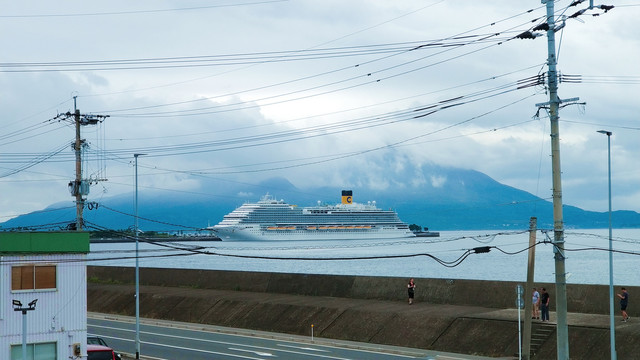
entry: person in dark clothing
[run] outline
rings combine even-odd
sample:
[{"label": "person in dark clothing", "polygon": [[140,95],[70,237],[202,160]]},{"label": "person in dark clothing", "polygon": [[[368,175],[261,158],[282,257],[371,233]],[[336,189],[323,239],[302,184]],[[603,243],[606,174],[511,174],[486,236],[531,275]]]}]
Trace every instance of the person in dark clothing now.
[{"label": "person in dark clothing", "polygon": [[412,305],[414,297],[415,284],[413,278],[411,278],[407,286],[408,290],[408,299],[409,305]]},{"label": "person in dark clothing", "polygon": [[549,321],[549,314],[550,296],[548,292],[547,293],[546,288],[542,288],[541,291],[542,291],[541,296],[540,302],[541,306],[540,305],[541,311],[541,319],[544,323],[544,321]]},{"label": "person in dark clothing", "polygon": [[629,296],[627,291],[626,288],[622,287],[621,289],[621,293],[616,295],[620,298],[621,313],[623,318],[622,320],[623,322],[627,322],[629,318],[628,313],[627,315],[628,298]]}]

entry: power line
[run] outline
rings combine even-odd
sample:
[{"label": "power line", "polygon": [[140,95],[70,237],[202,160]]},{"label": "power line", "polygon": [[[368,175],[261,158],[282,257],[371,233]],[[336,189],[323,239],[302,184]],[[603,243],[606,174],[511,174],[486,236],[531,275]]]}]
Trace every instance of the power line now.
[{"label": "power line", "polygon": [[[454,39],[464,39],[469,33],[486,28],[493,28],[497,24],[534,12],[532,11],[545,7],[541,6],[535,9],[530,9],[487,24],[456,34],[445,39],[445,40]],[[248,90],[240,91],[235,94],[267,88],[295,82],[345,70],[353,67],[354,66],[349,66],[322,73],[309,76],[302,78],[286,81],[281,83],[268,85],[258,88]],[[426,9],[440,2],[437,2],[402,15],[390,20],[382,22],[363,30],[357,31],[357,33],[367,30],[411,14]],[[161,87],[170,86],[212,77],[221,74],[216,74],[203,77],[164,85],[142,89],[140,90],[146,90]],[[402,54],[403,53],[397,53],[391,55],[379,58],[355,65],[358,66],[375,62]],[[353,33],[328,41],[305,50],[310,50],[346,37],[353,35]],[[114,92],[101,95],[107,95],[135,91],[139,90],[125,90],[127,91]],[[200,101],[206,100],[212,98],[199,98],[199,99],[187,101],[185,102]],[[249,65],[238,70],[245,69],[255,65]],[[228,94],[226,95],[218,95],[221,96],[232,96]],[[88,95],[91,96],[98,96],[96,95]],[[156,105],[160,106],[164,105]]]},{"label": "power line", "polygon": [[[438,45],[444,40],[472,38],[476,36],[482,36],[483,40],[500,35],[500,32],[494,32],[490,34],[474,35],[469,35],[472,31],[476,31],[487,27],[491,28],[497,24],[525,14],[531,13],[533,9],[527,11],[493,22],[489,24],[477,27],[477,28],[462,32],[446,38],[438,40],[429,41],[424,44],[416,46],[412,49],[400,52],[396,55],[416,50],[422,47],[427,47],[430,45]],[[254,89],[237,92],[230,94],[220,95],[213,97],[208,97],[191,100],[160,105],[154,107],[168,106],[208,100],[218,97],[236,95],[250,91],[267,88],[284,84],[288,84],[302,80],[350,69],[361,67],[364,65],[373,63],[389,57],[390,56],[374,59],[369,61],[314,75],[273,85],[270,85]],[[146,106],[141,108],[134,108],[115,110],[106,110],[102,112],[113,113],[123,111],[127,111],[139,109],[147,109],[155,106]],[[378,72],[388,70],[399,66],[395,64],[393,67],[375,71]],[[456,48],[455,46],[443,51],[443,52],[450,51]],[[522,24],[502,32],[509,32]],[[457,46],[469,45],[474,42],[472,41]],[[404,63],[404,65],[417,61],[416,60]],[[537,18],[532,21],[536,21],[541,18]],[[513,39],[509,38],[507,41]],[[528,24],[529,22],[523,23]]]},{"label": "power line", "polygon": [[[171,223],[138,216],[138,219],[159,224],[168,225],[187,229],[198,230],[202,230],[202,228]],[[87,203],[90,204],[94,204],[95,208],[101,207],[113,212],[132,217],[136,216],[122,211],[120,211],[105,205],[103,203],[91,202]]]},{"label": "power line", "polygon": [[252,5],[259,5],[282,2],[286,2],[289,0],[266,0],[264,1],[259,1],[240,3],[236,3],[215,5],[190,7],[159,9],[138,10],[103,12],[78,13],[66,14],[39,14],[17,15],[0,15],[0,18],[17,18],[21,19],[30,18],[70,17],[83,17],[106,16],[120,15],[139,14],[161,13],[172,12],[190,11],[229,7],[236,7]]},{"label": "power line", "polygon": [[[541,76],[534,76],[515,82],[477,91],[450,99],[389,113],[358,118],[322,125],[309,126],[305,128],[281,131],[259,135],[254,134],[235,138],[227,138],[222,140],[179,144],[175,145],[161,145],[152,147],[136,148],[127,148],[114,150],[86,151],[89,159],[103,155],[114,156],[121,154],[127,154],[138,151],[149,152],[151,157],[166,156],[171,156],[201,152],[217,151],[273,144],[353,131],[392,124],[421,118],[446,109],[487,99],[541,84]],[[13,154],[9,153],[5,156],[8,160],[0,160],[0,163],[14,162],[20,162],[39,154],[21,153]],[[56,161],[68,161],[74,154],[66,154],[58,157]]]},{"label": "power line", "polygon": [[[405,53],[410,51],[425,50],[431,48],[439,48],[458,47],[473,44],[481,44],[486,42],[507,41],[509,37],[491,39],[495,34],[480,34],[460,39],[442,39],[422,42],[363,45],[350,47],[302,50],[278,51],[255,53],[171,57],[153,58],[70,61],[46,62],[10,62],[0,63],[0,72],[13,73],[44,72],[61,72],[131,70],[167,69],[241,65],[315,60],[394,53]],[[473,36],[478,38],[473,40]]]},{"label": "power line", "polygon": [[634,130],[640,130],[640,127],[625,126],[617,125],[613,125],[608,123],[606,124],[594,123],[583,121],[567,120],[561,119],[560,121],[568,123],[572,123],[585,125],[589,125],[599,127],[606,127],[619,129]]},{"label": "power line", "polygon": [[[499,44],[493,44],[477,50],[470,51],[461,55],[456,55],[443,60],[393,74],[376,78],[374,76],[414,62],[425,59],[426,57],[358,75],[332,82],[260,98],[249,101],[241,101],[229,104],[215,105],[191,109],[186,109],[157,112],[135,113],[127,113],[115,114],[124,110],[111,110],[114,116],[123,117],[151,117],[155,118],[164,117],[187,116],[194,116],[207,115],[232,111],[244,110],[261,107],[260,108],[307,99],[314,97],[331,94],[353,89],[367,85],[371,85],[394,78],[405,75],[453,60],[484,50]],[[344,84],[340,87],[321,91],[309,94],[304,94],[311,91],[324,89],[332,86]],[[365,80],[355,84],[346,84],[349,82],[361,79]],[[199,101],[212,98],[203,98],[196,100]],[[299,95],[298,97],[291,98],[292,95]],[[169,106],[173,104],[160,105],[163,106]],[[450,48],[444,51],[451,51]],[[180,102],[186,103],[191,101]]]},{"label": "power line", "polygon": [[1,178],[7,177],[21,172],[32,167],[44,162],[68,148],[68,144],[62,145],[64,146],[59,147],[48,153],[41,155],[39,155],[34,158],[30,160],[25,164],[15,169],[13,169],[0,175],[0,179]]},{"label": "power line", "polygon": [[560,83],[575,84],[585,83],[594,84],[619,84],[624,85],[628,84],[631,85],[640,84],[640,76],[626,75],[580,75],[564,74],[560,73],[558,78]]}]

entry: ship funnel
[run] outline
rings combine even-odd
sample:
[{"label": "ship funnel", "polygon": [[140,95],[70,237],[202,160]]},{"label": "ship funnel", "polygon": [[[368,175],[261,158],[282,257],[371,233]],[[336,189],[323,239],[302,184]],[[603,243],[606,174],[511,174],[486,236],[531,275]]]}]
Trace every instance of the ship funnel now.
[{"label": "ship funnel", "polygon": [[351,204],[353,200],[352,197],[352,190],[342,190],[342,204]]}]

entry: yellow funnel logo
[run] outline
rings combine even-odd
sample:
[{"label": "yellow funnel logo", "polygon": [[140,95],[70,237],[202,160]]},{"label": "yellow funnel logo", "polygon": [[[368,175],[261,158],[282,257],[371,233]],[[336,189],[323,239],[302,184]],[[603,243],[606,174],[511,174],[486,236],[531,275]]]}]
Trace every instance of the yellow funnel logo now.
[{"label": "yellow funnel logo", "polygon": [[350,190],[343,190],[342,193],[342,204],[352,204],[353,199],[352,198],[352,191]]}]

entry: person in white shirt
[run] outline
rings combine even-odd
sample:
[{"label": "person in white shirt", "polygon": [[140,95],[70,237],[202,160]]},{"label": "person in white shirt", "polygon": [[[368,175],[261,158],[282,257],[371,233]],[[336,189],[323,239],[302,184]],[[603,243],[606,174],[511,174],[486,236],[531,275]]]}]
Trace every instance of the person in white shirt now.
[{"label": "person in white shirt", "polygon": [[536,288],[533,288],[532,299],[533,306],[532,309],[532,319],[539,319],[539,315],[540,295]]}]

